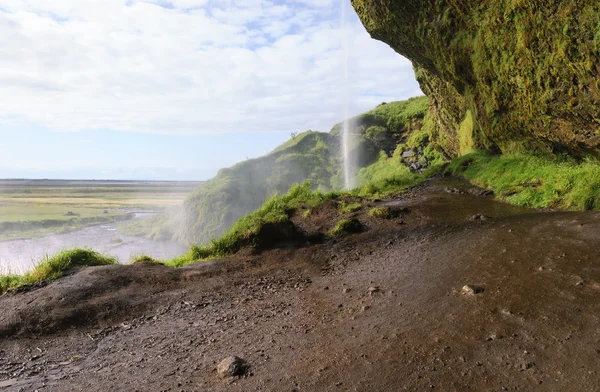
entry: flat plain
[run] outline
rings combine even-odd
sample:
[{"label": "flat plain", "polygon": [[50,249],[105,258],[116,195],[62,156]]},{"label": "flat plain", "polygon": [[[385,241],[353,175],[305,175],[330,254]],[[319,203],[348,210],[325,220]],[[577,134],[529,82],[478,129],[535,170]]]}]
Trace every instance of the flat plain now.
[{"label": "flat plain", "polygon": [[76,230],[90,225],[108,223],[130,219],[132,210],[158,211],[181,203],[200,183],[196,182],[161,182],[139,181],[47,180],[0,180],[0,240],[19,238],[31,238]]}]

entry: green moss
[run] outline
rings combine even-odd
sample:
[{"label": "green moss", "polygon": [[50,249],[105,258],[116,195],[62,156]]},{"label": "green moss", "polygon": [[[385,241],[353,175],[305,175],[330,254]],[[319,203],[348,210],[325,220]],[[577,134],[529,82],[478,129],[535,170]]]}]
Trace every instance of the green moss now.
[{"label": "green moss", "polygon": [[68,271],[76,267],[113,265],[118,263],[115,258],[104,256],[99,253],[89,249],[73,248],[75,249],[62,251],[51,257],[46,257],[33,268],[33,270],[21,276],[12,274],[4,275],[0,276],[0,293],[3,293],[10,289],[56,279],[62,276]]},{"label": "green moss", "polygon": [[373,208],[369,210],[369,216],[376,218],[383,219],[388,219],[392,218],[391,208],[387,207],[383,207],[381,208]]},{"label": "green moss", "polygon": [[600,163],[595,160],[588,160],[580,162],[570,158],[556,158],[523,154],[497,156],[481,153],[473,153],[457,159],[448,166],[447,173],[461,175],[478,185],[493,190],[498,197],[511,203],[518,205],[535,208],[556,208],[576,210],[600,210]]},{"label": "green moss", "polygon": [[428,144],[429,142],[429,134],[426,130],[424,131],[416,132],[408,139],[407,144],[410,148],[417,147],[422,147]]},{"label": "green moss", "polygon": [[357,211],[361,209],[362,208],[362,204],[357,202],[351,203],[347,203],[343,201],[341,201],[339,207],[339,213],[342,214],[352,213]]},{"label": "green moss", "polygon": [[[435,147],[448,157],[459,156],[472,148],[506,153],[511,144],[520,143],[529,151],[533,150],[557,154],[565,152],[573,156],[599,155],[600,140],[597,135],[600,124],[596,119],[600,102],[600,89],[597,85],[600,56],[600,10],[594,2],[489,0],[482,1],[468,0],[460,2],[453,0],[428,1],[424,0],[392,1],[351,0],[364,25],[374,38],[385,42],[413,62],[422,91],[430,98],[434,130],[430,133]],[[457,131],[469,112],[472,119],[471,133],[473,140],[461,140]]]},{"label": "green moss", "polygon": [[392,157],[388,157],[385,153],[380,153],[379,160],[367,167],[363,168],[358,172],[357,179],[358,184],[362,186],[371,183],[377,183],[395,177],[401,177],[412,178],[412,174],[408,168],[404,165],[399,156],[395,153]]},{"label": "green moss", "polygon": [[473,118],[470,110],[468,110],[463,121],[460,125],[458,132],[459,141],[460,149],[460,154],[464,155],[474,151],[475,149],[475,145],[473,137],[474,128],[473,123]]},{"label": "green moss", "polygon": [[144,262],[147,263],[158,263],[160,264],[161,262],[155,259],[148,255],[140,255],[135,257],[131,260],[131,264],[135,264]]},{"label": "green moss", "polygon": [[343,237],[351,234],[355,234],[364,231],[363,225],[356,219],[345,219],[335,223],[337,224],[328,231],[328,236],[335,238]]}]

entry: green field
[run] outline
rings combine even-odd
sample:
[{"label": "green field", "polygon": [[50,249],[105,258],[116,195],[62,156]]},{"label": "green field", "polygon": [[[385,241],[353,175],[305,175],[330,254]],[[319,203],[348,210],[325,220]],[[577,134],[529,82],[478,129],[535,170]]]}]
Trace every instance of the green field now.
[{"label": "green field", "polygon": [[171,206],[179,205],[199,184],[198,182],[146,182],[124,181],[77,181],[55,180],[0,180],[0,240],[36,237],[80,229],[87,226],[126,220],[133,216],[127,212],[140,209],[158,211]]}]

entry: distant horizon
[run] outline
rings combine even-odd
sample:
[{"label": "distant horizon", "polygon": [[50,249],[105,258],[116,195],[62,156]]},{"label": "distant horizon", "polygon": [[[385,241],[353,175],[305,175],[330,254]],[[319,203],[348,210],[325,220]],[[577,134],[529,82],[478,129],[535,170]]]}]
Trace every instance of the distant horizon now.
[{"label": "distant horizon", "polygon": [[83,182],[152,182],[156,183],[157,182],[166,183],[170,182],[175,183],[203,183],[209,180],[163,180],[159,179],[155,180],[141,179],[112,179],[104,178],[102,179],[98,178],[94,179],[74,178],[0,178],[0,182],[11,181],[60,181]]}]

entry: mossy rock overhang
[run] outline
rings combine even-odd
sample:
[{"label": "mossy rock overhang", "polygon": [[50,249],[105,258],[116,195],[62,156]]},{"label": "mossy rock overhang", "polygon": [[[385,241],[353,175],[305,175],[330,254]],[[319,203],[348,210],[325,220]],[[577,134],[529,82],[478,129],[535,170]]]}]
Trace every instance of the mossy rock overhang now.
[{"label": "mossy rock overhang", "polygon": [[[370,35],[388,44],[397,52],[412,61],[422,90],[429,97],[435,128],[432,133],[434,143],[450,157],[460,156],[465,149],[464,140],[472,140],[473,148],[502,152],[529,151],[533,150],[569,154],[575,156],[600,155],[600,2],[587,0],[352,0],[352,4]],[[473,121],[465,127],[465,121],[470,115]]]}]

